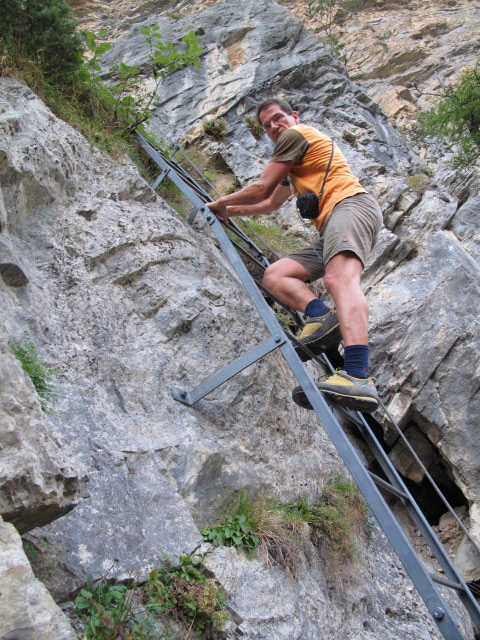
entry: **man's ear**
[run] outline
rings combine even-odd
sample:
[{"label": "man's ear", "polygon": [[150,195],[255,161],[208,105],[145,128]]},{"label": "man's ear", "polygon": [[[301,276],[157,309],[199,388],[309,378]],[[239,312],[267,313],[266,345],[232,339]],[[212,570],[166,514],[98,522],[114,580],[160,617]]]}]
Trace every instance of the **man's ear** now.
[{"label": "man's ear", "polygon": [[296,123],[300,122],[299,121],[299,117],[298,112],[294,111],[293,110],[291,114],[294,118]]}]

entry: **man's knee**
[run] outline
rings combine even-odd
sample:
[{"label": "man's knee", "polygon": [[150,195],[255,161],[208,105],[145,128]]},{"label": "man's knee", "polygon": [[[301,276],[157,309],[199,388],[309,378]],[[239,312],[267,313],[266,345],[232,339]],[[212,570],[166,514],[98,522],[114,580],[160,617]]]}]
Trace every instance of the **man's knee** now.
[{"label": "man's knee", "polygon": [[309,279],[309,275],[305,268],[302,264],[287,257],[288,258],[283,258],[271,264],[266,270],[264,274],[263,281],[264,286],[270,288],[285,278],[294,278],[304,282]]},{"label": "man's knee", "polygon": [[277,282],[281,276],[281,270],[278,265],[278,261],[270,265],[265,271],[263,277],[263,285],[269,288],[273,286]]}]

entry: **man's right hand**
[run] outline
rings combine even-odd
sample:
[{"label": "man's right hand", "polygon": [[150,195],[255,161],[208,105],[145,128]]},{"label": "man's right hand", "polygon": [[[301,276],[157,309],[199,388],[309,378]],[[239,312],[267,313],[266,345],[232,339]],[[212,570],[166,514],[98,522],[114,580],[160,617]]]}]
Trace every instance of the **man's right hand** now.
[{"label": "man's right hand", "polygon": [[213,212],[226,224],[228,223],[228,219],[227,206],[222,202],[222,198],[219,198],[218,200],[211,202],[206,203],[206,206]]}]

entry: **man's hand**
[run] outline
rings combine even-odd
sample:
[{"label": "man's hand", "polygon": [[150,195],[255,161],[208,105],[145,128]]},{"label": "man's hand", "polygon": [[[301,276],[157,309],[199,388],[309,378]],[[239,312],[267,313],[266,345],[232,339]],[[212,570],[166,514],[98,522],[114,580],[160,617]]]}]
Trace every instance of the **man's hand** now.
[{"label": "man's hand", "polygon": [[217,201],[211,202],[206,203],[206,206],[213,212],[226,224],[228,223],[228,219],[227,206],[222,202],[222,198],[219,198]]}]

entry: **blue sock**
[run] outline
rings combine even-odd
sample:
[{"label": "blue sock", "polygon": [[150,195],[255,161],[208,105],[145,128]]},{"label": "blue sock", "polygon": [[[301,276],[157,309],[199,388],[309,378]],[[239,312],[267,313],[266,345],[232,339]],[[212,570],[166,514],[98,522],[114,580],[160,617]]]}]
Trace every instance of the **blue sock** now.
[{"label": "blue sock", "polygon": [[308,303],[303,314],[309,317],[316,317],[324,315],[329,312],[330,308],[319,299],[314,299]]},{"label": "blue sock", "polygon": [[369,356],[368,345],[353,345],[344,347],[344,370],[350,375],[355,377],[364,379],[369,377],[370,373],[369,370]]}]

